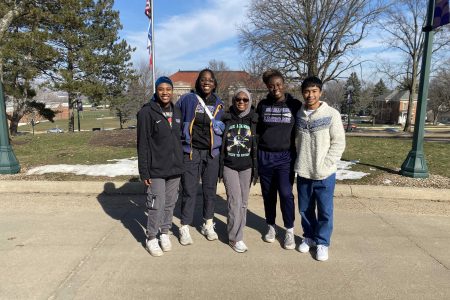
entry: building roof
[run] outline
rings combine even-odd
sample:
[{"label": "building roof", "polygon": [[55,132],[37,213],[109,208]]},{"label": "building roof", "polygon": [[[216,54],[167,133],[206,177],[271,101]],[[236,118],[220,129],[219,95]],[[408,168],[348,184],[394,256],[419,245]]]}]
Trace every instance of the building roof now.
[{"label": "building roof", "polygon": [[[395,90],[389,94],[381,96],[376,99],[379,101],[391,102],[408,101],[409,99],[409,94],[410,94],[408,90]],[[417,101],[418,94],[415,94],[414,99],[414,101]]]},{"label": "building roof", "polygon": [[[252,80],[250,74],[244,71],[214,71],[216,78],[219,82],[224,81],[232,83],[240,82],[244,85]],[[169,76],[174,84],[189,84],[193,88],[194,88],[196,80],[200,71],[181,71],[181,70]]]}]

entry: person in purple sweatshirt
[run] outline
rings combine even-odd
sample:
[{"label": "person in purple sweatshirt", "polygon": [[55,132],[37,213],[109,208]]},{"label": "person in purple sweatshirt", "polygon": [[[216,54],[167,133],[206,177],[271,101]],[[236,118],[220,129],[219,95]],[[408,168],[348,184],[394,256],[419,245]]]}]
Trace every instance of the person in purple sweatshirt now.
[{"label": "person in purple sweatshirt", "polygon": [[285,92],[285,81],[283,75],[277,70],[267,70],[262,76],[268,90],[266,98],[261,100],[258,105],[256,111],[259,117],[257,129],[258,141],[258,168],[262,194],[264,203],[266,222],[268,226],[264,239],[267,243],[274,243],[277,233],[275,226],[276,214],[277,194],[279,194],[280,204],[284,226],[286,230],[284,241],[284,248],[288,250],[295,249],[294,228],[295,211],[294,198],[292,190],[294,178],[294,173],[293,168],[296,156],[294,137],[295,139],[294,131],[295,117],[301,106],[301,102],[289,94]]}]

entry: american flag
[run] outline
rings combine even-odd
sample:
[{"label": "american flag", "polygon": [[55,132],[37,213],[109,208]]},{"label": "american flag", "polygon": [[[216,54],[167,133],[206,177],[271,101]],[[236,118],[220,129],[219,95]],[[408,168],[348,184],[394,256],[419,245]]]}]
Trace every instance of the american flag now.
[{"label": "american flag", "polygon": [[436,0],[435,4],[435,8],[433,22],[433,28],[435,29],[439,27],[450,23],[449,14],[449,4],[450,0]]},{"label": "american flag", "polygon": [[149,18],[149,22],[147,38],[147,48],[149,52],[150,60],[150,65],[154,64],[153,63],[152,58],[152,29],[151,8],[150,0],[146,0],[146,4],[144,14]]},{"label": "american flag", "polygon": [[151,9],[150,0],[146,0],[145,13],[145,15],[149,18],[151,18]]}]

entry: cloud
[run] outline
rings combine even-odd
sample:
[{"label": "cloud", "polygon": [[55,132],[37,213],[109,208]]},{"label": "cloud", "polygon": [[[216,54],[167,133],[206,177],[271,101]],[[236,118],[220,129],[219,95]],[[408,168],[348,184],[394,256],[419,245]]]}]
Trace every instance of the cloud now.
[{"label": "cloud", "polygon": [[[219,57],[223,57],[230,60],[239,60],[238,49],[236,41],[238,34],[237,26],[245,19],[245,17],[249,0],[209,0],[204,6],[191,11],[186,12],[186,14],[172,16],[164,20],[157,20],[155,30],[155,41],[156,67],[163,69],[170,69],[171,71],[190,68],[197,69],[205,66],[204,61],[200,58],[208,56],[221,60],[226,60]],[[138,32],[130,32],[124,31],[125,38],[129,44],[136,48],[136,52],[133,55],[133,61],[138,62],[148,58],[148,52],[146,48],[146,30]],[[192,60],[188,57],[192,55]]]}]

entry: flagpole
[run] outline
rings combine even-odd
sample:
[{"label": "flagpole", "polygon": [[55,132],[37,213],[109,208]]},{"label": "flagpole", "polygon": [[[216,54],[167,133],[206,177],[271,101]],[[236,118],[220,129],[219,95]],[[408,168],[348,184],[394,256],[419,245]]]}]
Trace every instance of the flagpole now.
[{"label": "flagpole", "polygon": [[151,18],[150,22],[152,22],[151,31],[152,29],[152,37],[151,48],[152,74],[152,88],[154,94],[156,92],[155,85],[155,54],[154,43],[155,39],[154,30],[154,12],[153,14],[154,9],[153,0],[151,0]]}]

